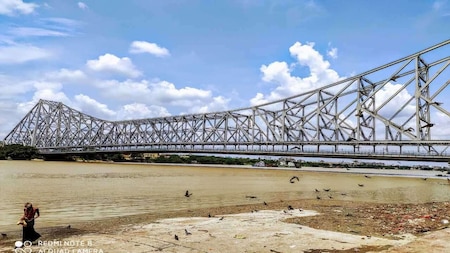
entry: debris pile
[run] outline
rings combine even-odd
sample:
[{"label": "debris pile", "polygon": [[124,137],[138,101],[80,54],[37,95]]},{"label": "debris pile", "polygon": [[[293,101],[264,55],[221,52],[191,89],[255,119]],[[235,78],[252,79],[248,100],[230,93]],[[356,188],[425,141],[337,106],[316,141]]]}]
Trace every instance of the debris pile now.
[{"label": "debris pile", "polygon": [[449,227],[450,213],[450,202],[432,202],[434,203],[414,204],[381,204],[355,203],[352,205],[322,205],[320,208],[321,215],[309,217],[302,217],[290,219],[287,221],[308,226],[319,229],[324,229],[348,233],[359,234],[365,236],[381,236],[395,238],[404,234],[408,234],[419,235],[428,232],[443,229]]}]

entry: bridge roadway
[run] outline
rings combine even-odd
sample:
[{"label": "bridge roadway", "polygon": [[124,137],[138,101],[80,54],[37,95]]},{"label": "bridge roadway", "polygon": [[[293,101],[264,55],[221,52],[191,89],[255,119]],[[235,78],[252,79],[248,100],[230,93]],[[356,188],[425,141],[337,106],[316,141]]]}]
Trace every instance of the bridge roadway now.
[{"label": "bridge roadway", "polygon": [[406,161],[441,162],[450,163],[450,154],[446,153],[433,155],[417,152],[404,152],[400,153],[392,152],[388,153],[383,151],[381,152],[354,152],[341,150],[339,151],[325,151],[315,152],[311,150],[304,151],[292,150],[288,151],[278,150],[237,150],[209,149],[185,149],[141,148],[117,149],[110,149],[92,148],[94,149],[76,150],[69,150],[65,151],[61,150],[54,150],[40,149],[40,153],[44,156],[52,156],[69,155],[80,156],[88,154],[103,154],[126,153],[134,154],[141,153],[178,154],[207,154],[230,155],[257,156],[269,156],[290,157],[294,157],[298,159],[305,158],[332,158],[341,159],[364,160],[381,160]]}]

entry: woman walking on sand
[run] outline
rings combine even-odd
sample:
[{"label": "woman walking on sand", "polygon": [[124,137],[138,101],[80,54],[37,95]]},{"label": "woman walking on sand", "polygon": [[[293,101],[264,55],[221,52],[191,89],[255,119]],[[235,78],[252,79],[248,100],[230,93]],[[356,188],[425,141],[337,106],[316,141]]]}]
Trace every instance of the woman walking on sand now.
[{"label": "woman walking on sand", "polygon": [[36,240],[41,237],[41,235],[35,231],[34,227],[35,221],[35,219],[39,217],[40,216],[39,209],[32,206],[31,202],[27,202],[24,207],[24,214],[21,219],[22,220],[27,222],[23,224],[23,233],[22,242],[28,241],[32,242]]}]

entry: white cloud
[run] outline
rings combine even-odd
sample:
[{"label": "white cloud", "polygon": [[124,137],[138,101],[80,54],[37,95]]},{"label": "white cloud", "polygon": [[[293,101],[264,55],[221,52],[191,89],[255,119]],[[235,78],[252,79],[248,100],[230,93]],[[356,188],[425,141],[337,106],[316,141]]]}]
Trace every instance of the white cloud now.
[{"label": "white cloud", "polygon": [[116,115],[116,113],[108,108],[108,106],[97,101],[84,94],[79,94],[74,97],[75,106],[84,113],[89,115],[108,120],[109,119],[113,119]]},{"label": "white cloud", "polygon": [[58,71],[50,72],[45,74],[45,78],[49,80],[55,80],[63,82],[77,82],[84,81],[88,78],[87,77],[83,71],[79,70],[70,70],[63,68]]},{"label": "white cloud", "polygon": [[266,98],[265,100],[264,94],[260,93],[257,93],[254,98],[251,99],[250,102],[251,105],[257,105],[264,104],[268,102],[269,102]]},{"label": "white cloud", "polygon": [[[376,107],[380,106],[383,103],[394,94],[403,87],[403,84],[393,84],[389,82],[383,86],[383,88],[376,93]],[[411,96],[406,89],[403,89],[402,91],[398,93],[395,97],[395,102],[391,101],[389,102],[398,105],[398,107],[393,109],[399,109],[399,107],[407,102],[411,97]]]},{"label": "white cloud", "polygon": [[336,59],[338,56],[338,49],[336,48],[331,48],[328,52],[327,50],[327,55],[333,59]]},{"label": "white cloud", "polygon": [[62,87],[61,83],[55,82],[39,81],[37,81],[33,83],[33,85],[38,91],[41,90],[47,90],[58,91],[62,89]]},{"label": "white cloud", "polygon": [[[144,80],[138,81],[128,80],[120,82],[116,80],[100,81],[95,82],[96,87],[100,89],[100,93],[109,100],[112,100],[119,104],[124,103],[129,103],[122,106],[115,117],[115,120],[121,120],[145,118],[163,117],[171,115],[168,108],[178,107],[178,110],[188,113],[203,113],[217,111],[222,111],[227,109],[229,100],[221,96],[212,97],[211,91],[188,87],[180,88],[176,88],[174,84],[166,81],[152,81]],[[110,119],[112,115],[107,115]],[[96,112],[98,116],[101,113]]]},{"label": "white cloud", "polygon": [[211,91],[203,90],[195,88],[190,87],[186,87],[179,89],[176,88],[174,84],[166,81],[161,81],[159,82],[151,83],[150,86],[152,93],[162,104],[167,102],[172,105],[179,106],[183,106],[187,107],[191,106],[195,103],[202,103],[205,99],[209,99],[211,96]]},{"label": "white cloud", "polygon": [[224,111],[228,109],[228,104],[230,100],[231,99],[226,99],[226,98],[222,96],[217,96],[219,97],[214,97],[211,102],[205,105],[198,107],[194,107],[189,110],[190,113],[204,113],[213,112]]},{"label": "white cloud", "polygon": [[147,106],[146,104],[140,103],[134,103],[132,104],[128,104],[123,106],[119,111],[117,117],[118,119],[123,120],[139,119],[150,118],[163,117],[170,116],[170,114],[165,107],[153,105]]},{"label": "white cloud", "polygon": [[86,5],[84,2],[78,2],[77,4],[80,9],[84,10],[88,9],[87,3]]},{"label": "white cloud", "polygon": [[42,48],[37,47],[29,45],[14,45],[10,46],[0,47],[0,64],[18,64],[30,61],[42,59],[51,57],[52,54],[48,51]]},{"label": "white cloud", "polygon": [[450,119],[447,114],[441,113],[443,112],[438,111],[433,118],[434,122],[437,126],[443,126],[441,127],[435,127],[432,129],[433,135],[439,136],[440,138],[444,139],[448,139],[448,138],[450,135],[450,127],[448,127],[450,124]]},{"label": "white cloud", "polygon": [[[148,81],[144,80],[140,81],[126,80],[122,82],[117,80],[109,80],[107,81],[100,81],[96,83],[96,86],[102,90],[102,94],[110,99],[113,99],[119,101],[140,101],[142,102],[148,99],[151,95],[151,91],[148,85]],[[152,101],[152,103],[159,102],[157,101]]]},{"label": "white cloud", "polygon": [[28,82],[21,80],[16,77],[9,76],[0,74],[0,100],[11,100],[17,96],[22,95],[28,92],[33,89],[33,84],[32,82]]},{"label": "white cloud", "polygon": [[0,110],[2,113],[0,119],[0,126],[2,126],[1,130],[0,128],[0,139],[2,139],[1,137],[5,137],[14,127],[18,123],[18,119],[20,119],[20,116],[22,117],[25,115],[22,115],[18,116],[17,113],[17,108],[15,103],[10,101],[4,101],[0,100]]},{"label": "white cloud", "polygon": [[9,16],[13,16],[19,13],[20,14],[29,14],[33,13],[38,6],[37,4],[31,3],[26,3],[21,0],[0,0],[0,14]]},{"label": "white cloud", "polygon": [[21,37],[33,37],[31,36],[40,37],[46,37],[44,36],[51,37],[63,37],[68,36],[70,35],[64,32],[53,30],[41,28],[31,27],[14,27],[8,31],[8,33],[14,36]]},{"label": "white cloud", "polygon": [[157,44],[144,41],[133,41],[130,46],[130,53],[148,53],[154,55],[158,57],[165,57],[170,56],[170,54],[169,50],[163,47],[158,46]]},{"label": "white cloud", "polygon": [[40,81],[31,81],[35,90],[35,91],[31,100],[27,102],[19,103],[18,106],[18,112],[22,115],[24,115],[30,111],[32,107],[36,105],[40,99],[50,100],[55,101],[59,101],[64,103],[69,104],[70,101],[68,97],[61,91],[62,87],[61,83],[56,82]]},{"label": "white cloud", "polygon": [[190,87],[186,87],[179,89],[176,88],[174,84],[166,81],[162,81],[150,82],[146,80],[142,80],[138,82],[131,80],[127,80],[123,82],[120,82],[116,80],[111,80],[107,81],[97,82],[97,86],[103,90],[102,94],[109,97],[111,99],[122,101],[130,101],[144,103],[151,101],[152,104],[157,105],[167,105],[185,107],[189,108],[194,105],[203,104],[211,99],[211,92],[209,91]]},{"label": "white cloud", "polygon": [[92,70],[102,72],[112,72],[122,74],[133,78],[141,76],[142,74],[134,65],[131,60],[127,57],[120,58],[114,55],[108,53],[101,56],[99,56],[98,60],[88,60],[86,65]]},{"label": "white cloud", "polygon": [[[143,80],[139,81],[127,80],[122,82],[116,80],[98,81],[94,84],[100,89],[103,96],[120,103],[121,102],[132,102],[128,106],[121,109],[117,118],[123,119],[124,118],[129,119],[131,115],[136,115],[140,117],[150,117],[169,116],[168,107],[177,108],[185,113],[199,113],[217,111],[222,111],[227,109],[229,100],[221,96],[213,97],[211,91],[189,87],[177,88],[174,84],[167,81],[151,81]],[[134,111],[137,108],[141,108],[143,113],[139,114]]]},{"label": "white cloud", "polygon": [[[0,90],[3,90],[0,94],[0,111],[2,112],[0,122],[3,129],[0,130],[0,134],[6,135],[6,131],[12,130],[15,125],[19,123],[20,119],[26,115],[38,102],[41,99],[60,101],[64,103],[69,103],[70,101],[66,95],[62,91],[62,85],[57,82],[44,81],[26,80],[22,80],[16,77],[0,76]],[[32,95],[27,102],[18,102],[23,100],[20,96],[24,96],[30,92]]]},{"label": "white cloud", "polygon": [[42,25],[48,28],[56,29],[57,30],[72,31],[73,29],[78,27],[82,25],[83,23],[82,21],[74,20],[75,19],[61,18],[42,18],[38,20]]},{"label": "white cloud", "polygon": [[[376,93],[375,98],[376,103],[375,106],[379,109],[379,113],[383,115],[388,118],[389,118],[398,110],[405,104],[407,103],[412,96],[406,89],[404,89],[398,93],[395,97],[391,98],[395,93],[403,87],[403,84],[393,84],[389,82],[380,90]],[[415,107],[413,104],[409,104],[403,109],[401,113],[397,115],[397,119],[400,117],[405,116],[409,117],[411,114],[415,113]],[[382,104],[389,98],[393,99],[387,103],[384,107],[380,109],[379,107]]]},{"label": "white cloud", "polygon": [[309,70],[309,76],[305,77],[297,77],[292,75],[293,70],[289,67],[288,63],[276,61],[268,65],[262,65],[260,70],[263,74],[262,81],[275,84],[278,86],[273,91],[266,95],[259,93],[253,98],[250,101],[252,105],[256,105],[292,96],[330,84],[341,79],[336,71],[330,69],[330,65],[328,61],[324,60],[322,55],[314,49],[314,43],[310,43],[302,45],[300,42],[297,42],[289,48],[291,56],[295,58],[297,62],[292,66],[306,66]]},{"label": "white cloud", "polygon": [[47,89],[41,89],[35,92],[33,101],[35,101],[34,104],[36,104],[39,100],[40,99],[56,101],[59,101],[64,103],[68,103],[69,99],[64,92],[60,91],[56,91],[49,88]]}]

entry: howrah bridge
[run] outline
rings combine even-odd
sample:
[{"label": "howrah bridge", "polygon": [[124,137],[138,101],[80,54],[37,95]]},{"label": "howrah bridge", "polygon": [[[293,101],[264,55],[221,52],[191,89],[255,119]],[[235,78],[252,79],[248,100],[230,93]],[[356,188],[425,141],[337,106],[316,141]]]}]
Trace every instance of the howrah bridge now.
[{"label": "howrah bridge", "polygon": [[89,115],[56,101],[40,100],[7,135],[3,140],[4,144],[19,144],[37,147],[42,155],[60,154],[79,155],[89,153],[125,153],[129,152],[180,153],[304,157],[395,160],[450,162],[450,107],[448,86],[450,82],[450,39],[408,56],[314,90],[306,91],[297,95],[261,105],[225,111],[143,119],[116,121],[105,120]]}]

